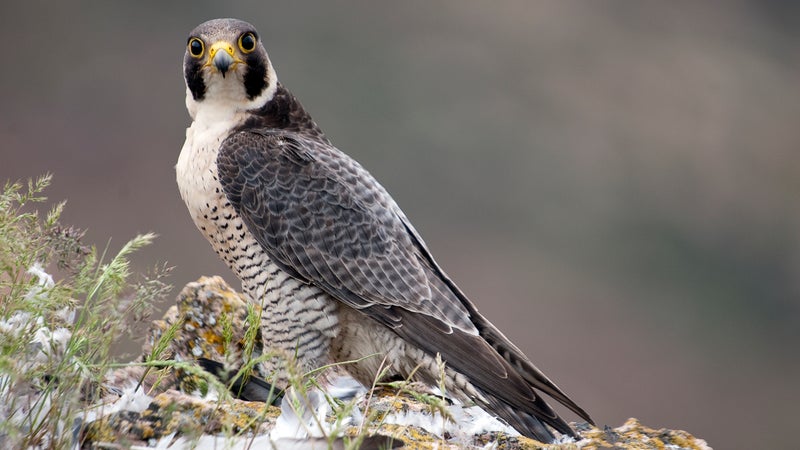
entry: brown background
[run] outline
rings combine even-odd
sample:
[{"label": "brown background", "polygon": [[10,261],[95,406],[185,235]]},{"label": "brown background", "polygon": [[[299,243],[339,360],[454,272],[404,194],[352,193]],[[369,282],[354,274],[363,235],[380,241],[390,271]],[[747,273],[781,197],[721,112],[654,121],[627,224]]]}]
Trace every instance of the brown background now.
[{"label": "brown background", "polygon": [[653,426],[682,428],[705,438],[716,448],[789,448],[800,396],[800,202],[800,10],[790,2],[435,2],[268,3],[264,2],[106,2],[0,5],[0,179],[22,179],[53,171],[56,178],[49,197],[68,200],[65,222],[89,229],[88,242],[116,250],[137,232],[155,231],[162,237],[135,259],[140,271],[162,260],[177,266],[172,281],[177,287],[206,273],[231,276],[193,226],[178,195],[173,170],[189,120],[184,108],[181,64],[187,32],[206,18],[235,15],[258,26],[282,81],[301,99],[336,144],[359,160],[383,182],[417,226],[438,259],[481,309],[602,424],[617,425],[632,415]]}]

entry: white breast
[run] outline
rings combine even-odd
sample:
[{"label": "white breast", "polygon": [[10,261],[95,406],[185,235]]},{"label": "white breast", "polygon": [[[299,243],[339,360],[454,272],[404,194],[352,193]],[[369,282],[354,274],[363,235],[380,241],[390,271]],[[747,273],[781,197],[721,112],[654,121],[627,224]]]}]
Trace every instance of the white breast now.
[{"label": "white breast", "polygon": [[186,139],[178,160],[176,167],[177,180],[182,198],[186,203],[195,222],[199,226],[198,220],[203,221],[202,215],[196,216],[200,211],[207,208],[210,201],[218,202],[221,186],[217,180],[216,159],[221,142],[228,137],[233,129],[243,122],[245,116],[221,105],[204,105],[199,109],[196,102],[190,110],[195,120],[186,131]]},{"label": "white breast", "polygon": [[[181,195],[196,226],[209,241],[214,249],[241,279],[245,279],[244,266],[253,266],[252,261],[238,261],[243,257],[267,261],[266,255],[260,249],[229,202],[218,179],[216,161],[221,143],[245,118],[240,114],[219,114],[226,109],[205,107],[196,112],[195,120],[186,132],[186,140],[180,154],[176,167],[177,181]],[[255,254],[252,249],[259,249]]]},{"label": "white breast", "polygon": [[331,340],[338,332],[337,302],[317,288],[294,279],[274,264],[249,231],[226,197],[217,175],[216,161],[221,142],[245,120],[245,113],[235,113],[221,106],[212,109],[205,102],[201,108],[190,109],[195,119],[186,132],[186,139],[176,166],[177,181],[181,195],[188,208],[194,223],[211,244],[216,252],[242,281],[243,289],[253,302],[265,309],[262,318],[262,334],[267,347],[288,354],[299,353],[303,365],[310,369],[331,362],[328,353]]}]

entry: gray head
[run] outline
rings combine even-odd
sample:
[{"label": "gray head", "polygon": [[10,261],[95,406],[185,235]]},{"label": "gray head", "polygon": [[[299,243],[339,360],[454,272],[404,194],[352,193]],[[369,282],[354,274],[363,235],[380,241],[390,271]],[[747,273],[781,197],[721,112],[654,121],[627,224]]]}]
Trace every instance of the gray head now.
[{"label": "gray head", "polygon": [[216,97],[216,99],[250,104],[275,91],[277,78],[256,29],[249,23],[235,19],[215,19],[199,24],[189,35],[184,60],[184,76],[188,90],[196,103]]}]

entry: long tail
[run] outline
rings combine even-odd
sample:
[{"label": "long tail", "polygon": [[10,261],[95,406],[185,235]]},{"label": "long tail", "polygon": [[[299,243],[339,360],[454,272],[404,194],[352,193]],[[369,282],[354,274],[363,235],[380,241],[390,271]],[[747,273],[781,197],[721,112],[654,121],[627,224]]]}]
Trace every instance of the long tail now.
[{"label": "long tail", "polygon": [[[484,392],[484,395],[487,400],[486,409],[491,411],[505,421],[510,426],[525,436],[533,438],[544,443],[548,443],[553,442],[555,438],[552,432],[540,419],[533,415],[512,407],[498,398]],[[558,416],[554,416],[553,420],[549,420],[548,424],[560,433],[575,437],[574,431]]]},{"label": "long tail", "polygon": [[479,327],[481,336],[502,356],[531,387],[543,392],[565,406],[590,424],[595,425],[589,414],[571,399],[524,355],[518,348],[495,327],[482,316],[478,316],[475,324]]}]

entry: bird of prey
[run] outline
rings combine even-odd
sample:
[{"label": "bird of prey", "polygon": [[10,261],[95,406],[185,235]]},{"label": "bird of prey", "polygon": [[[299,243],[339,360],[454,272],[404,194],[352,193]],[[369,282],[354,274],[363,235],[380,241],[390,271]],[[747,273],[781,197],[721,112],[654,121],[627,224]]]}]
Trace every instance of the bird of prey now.
[{"label": "bird of prey", "polygon": [[[354,361],[343,368],[368,387],[384,366],[390,375],[438,386],[441,378],[437,355],[444,361],[444,386],[448,396],[482,406],[524,435],[544,441],[554,440],[552,429],[566,436],[576,434],[543,399],[543,392],[591,423],[589,415],[566,395],[484,316],[438,265],[423,240],[387,191],[359,164],[333,145],[297,100],[280,82],[255,27],[236,19],[215,19],[197,26],[189,35],[183,65],[186,88],[186,105],[192,120],[176,166],[177,180],[181,194],[197,227],[238,277],[251,300],[262,307],[262,336],[266,349],[295,356],[303,369],[314,369],[333,362]],[[275,364],[265,370],[283,370]]]}]

